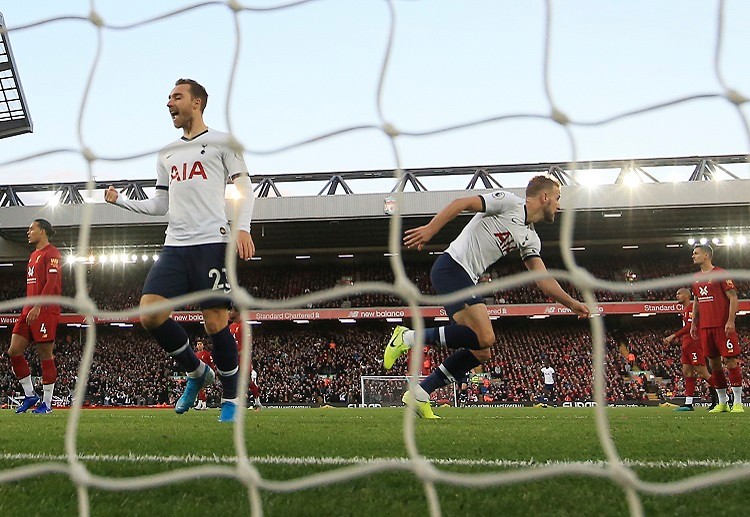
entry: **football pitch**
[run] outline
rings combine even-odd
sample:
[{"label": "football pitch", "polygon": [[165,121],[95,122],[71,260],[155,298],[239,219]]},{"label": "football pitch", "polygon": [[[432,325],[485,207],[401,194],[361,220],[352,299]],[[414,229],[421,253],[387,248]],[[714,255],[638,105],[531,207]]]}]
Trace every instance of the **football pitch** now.
[{"label": "football pitch", "polygon": [[[477,474],[512,472],[545,465],[586,465],[605,469],[603,452],[596,435],[593,409],[553,408],[448,408],[436,410],[444,419],[416,422],[416,441],[421,452],[442,472]],[[365,409],[271,409],[246,414],[246,452],[264,480],[278,482],[367,464],[375,460],[398,461],[407,457],[403,436],[403,410],[399,408]],[[77,441],[80,458],[93,475],[120,478],[157,474],[181,469],[230,468],[236,466],[232,425],[217,424],[217,409],[178,415],[169,410],[87,410],[82,413]],[[750,414],[708,414],[705,409],[680,414],[664,408],[608,408],[613,438],[620,454],[643,481],[663,483],[718,471],[724,467],[750,466]],[[508,485],[466,488],[437,481],[435,487],[443,515],[628,515],[628,507],[623,489],[609,479],[567,474]],[[429,515],[424,487],[415,474],[404,466],[363,476],[347,475],[338,483],[290,492],[277,491],[283,484],[260,489],[263,511],[266,516],[322,515],[340,516]],[[194,479],[148,489],[113,491],[91,488],[89,494],[91,516],[174,515],[251,515],[248,489],[238,480],[225,477]],[[0,411],[0,480],[19,467],[51,462],[64,467],[64,433],[70,412],[58,410],[49,415],[14,414],[10,409]],[[40,474],[20,481],[0,483],[0,515],[77,515],[78,507],[76,489],[67,474]],[[645,515],[745,515],[750,494],[750,479],[737,477],[735,481],[675,496],[641,494]]]}]

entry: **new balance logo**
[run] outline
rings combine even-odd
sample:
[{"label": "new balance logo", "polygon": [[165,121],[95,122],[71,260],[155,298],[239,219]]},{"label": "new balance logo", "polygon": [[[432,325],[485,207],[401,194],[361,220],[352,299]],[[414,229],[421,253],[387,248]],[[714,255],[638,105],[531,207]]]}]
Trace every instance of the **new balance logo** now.
[{"label": "new balance logo", "polygon": [[699,296],[708,296],[709,292],[708,286],[699,286]]}]

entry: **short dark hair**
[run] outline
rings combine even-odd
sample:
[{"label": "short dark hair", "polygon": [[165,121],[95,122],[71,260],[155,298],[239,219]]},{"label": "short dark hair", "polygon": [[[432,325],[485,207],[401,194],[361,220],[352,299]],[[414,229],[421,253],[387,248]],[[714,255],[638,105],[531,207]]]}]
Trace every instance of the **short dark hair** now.
[{"label": "short dark hair", "polygon": [[56,232],[49,221],[45,219],[39,218],[34,220],[42,230],[44,230],[48,238],[54,236]]},{"label": "short dark hair", "polygon": [[698,243],[694,245],[694,249],[701,249],[712,259],[714,254],[713,247],[708,244],[704,244]]},{"label": "short dark hair", "polygon": [[201,112],[203,113],[207,105],[208,99],[208,94],[205,88],[195,80],[184,78],[180,78],[175,82],[175,86],[181,85],[185,84],[189,86],[190,93],[193,98],[197,98],[201,100]]},{"label": "short dark hair", "polygon": [[543,175],[539,175],[532,178],[529,182],[526,189],[526,197],[533,197],[550,188],[555,187],[560,188],[559,182],[555,179],[551,177]]}]

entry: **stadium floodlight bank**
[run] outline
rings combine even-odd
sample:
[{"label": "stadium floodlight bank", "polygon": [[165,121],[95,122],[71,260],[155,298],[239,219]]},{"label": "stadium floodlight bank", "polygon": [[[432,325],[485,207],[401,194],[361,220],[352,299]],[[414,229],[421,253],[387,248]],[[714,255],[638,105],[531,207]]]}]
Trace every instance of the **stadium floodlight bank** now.
[{"label": "stadium floodlight bank", "polygon": [[12,52],[4,18],[0,12],[0,138],[5,138],[27,133],[33,132],[33,127],[27,104],[24,95],[16,65]]},{"label": "stadium floodlight bank", "polygon": [[[361,403],[363,407],[367,407],[374,406],[378,407],[403,406],[402,396],[409,388],[409,376],[391,376],[360,376],[360,383]],[[450,385],[436,391],[439,400],[445,400],[452,404],[454,407],[458,407],[458,396],[456,382]],[[426,377],[420,376],[420,381]]]}]

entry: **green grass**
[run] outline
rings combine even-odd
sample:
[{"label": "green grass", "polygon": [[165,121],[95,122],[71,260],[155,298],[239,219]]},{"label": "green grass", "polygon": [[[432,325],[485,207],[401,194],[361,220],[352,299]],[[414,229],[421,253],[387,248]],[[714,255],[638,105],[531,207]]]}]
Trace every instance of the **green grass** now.
[{"label": "green grass", "polygon": [[[416,437],[421,453],[430,458],[478,460],[561,461],[604,460],[604,455],[597,439],[592,409],[441,409],[442,421],[416,421]],[[407,457],[402,435],[401,409],[270,409],[260,413],[248,412],[246,422],[247,453],[253,457],[316,458],[388,458]],[[686,414],[660,408],[609,408],[613,438],[623,459],[646,462],[694,460],[750,461],[750,416],[731,414],[708,415],[705,409]],[[168,410],[84,411],[78,434],[78,451],[83,455],[234,456],[231,426],[217,424],[218,411],[194,412],[179,416]],[[546,480],[489,488],[464,488],[438,483],[437,488],[443,515],[627,515],[628,509],[623,490],[611,481],[580,476],[557,476]],[[288,494],[261,490],[264,513],[269,516],[312,515],[426,515],[428,511],[423,485],[412,472],[393,470]],[[152,489],[133,491],[90,490],[91,514],[97,516],[179,515],[184,516],[250,514],[250,505],[246,488],[239,481],[224,478],[192,480]],[[0,410],[0,471],[50,459],[11,459],[9,454],[19,454],[64,455],[64,433],[69,411],[56,411],[47,417]],[[75,486],[65,474],[46,474],[34,478],[0,484],[0,515],[77,515],[78,507]],[[708,507],[723,515],[743,515],[750,495],[750,480],[739,481],[675,497],[643,495],[642,500],[647,515],[703,515]],[[112,477],[129,477],[204,466],[208,463],[175,463],[83,460],[93,474]],[[339,465],[256,463],[261,476],[270,480],[287,480],[343,468]],[[713,467],[638,467],[634,470],[643,479],[656,482],[677,480],[717,470]],[[518,471],[521,467],[442,464],[440,470],[468,473]]]}]

